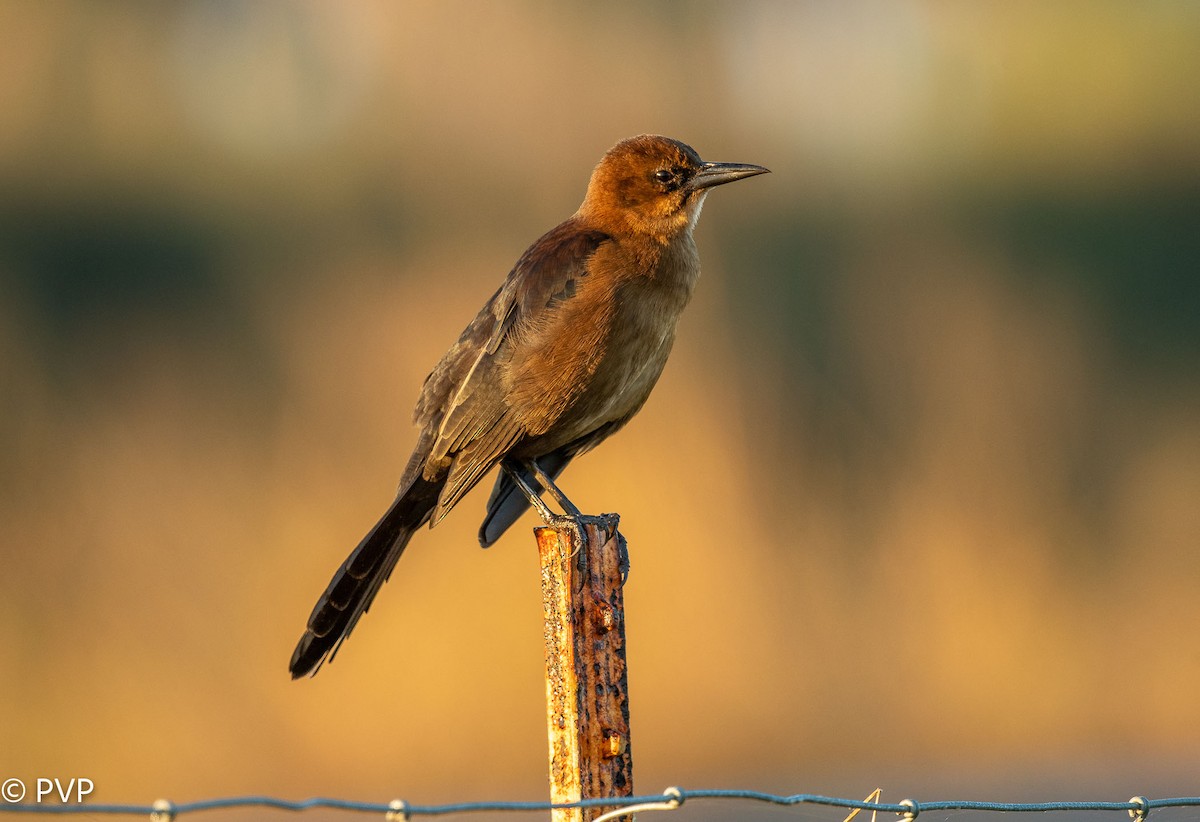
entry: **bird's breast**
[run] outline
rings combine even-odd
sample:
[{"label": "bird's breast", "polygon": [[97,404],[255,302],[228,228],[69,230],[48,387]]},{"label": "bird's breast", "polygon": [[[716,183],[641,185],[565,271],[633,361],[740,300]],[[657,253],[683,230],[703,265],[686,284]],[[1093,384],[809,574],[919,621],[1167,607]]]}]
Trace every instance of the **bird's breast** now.
[{"label": "bird's breast", "polygon": [[581,279],[574,297],[560,304],[550,324],[540,334],[541,345],[531,346],[531,356],[524,362],[514,364],[518,371],[513,398],[530,408],[538,407],[538,423],[529,433],[542,437],[544,445],[561,445],[578,440],[605,425],[626,420],[643,405],[662,372],[674,341],[677,322],[691,295],[700,270],[691,237],[679,249],[668,248],[649,260],[619,254],[620,248],[598,252],[589,274]]}]

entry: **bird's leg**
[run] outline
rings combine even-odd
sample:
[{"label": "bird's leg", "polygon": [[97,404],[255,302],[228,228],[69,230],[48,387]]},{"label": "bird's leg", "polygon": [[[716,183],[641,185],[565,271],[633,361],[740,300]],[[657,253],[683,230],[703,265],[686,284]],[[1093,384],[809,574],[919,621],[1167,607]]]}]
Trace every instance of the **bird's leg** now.
[{"label": "bird's leg", "polygon": [[525,496],[546,524],[551,524],[558,518],[541,499],[539,495],[525,480],[522,476],[519,464],[506,459],[501,462],[501,469],[507,474],[517,487]]},{"label": "bird's leg", "polygon": [[557,525],[565,525],[570,528],[575,539],[576,548],[572,558],[578,557],[581,573],[586,566],[586,554],[583,550],[586,544],[586,535],[583,529],[583,522],[586,517],[569,499],[534,459],[530,459],[525,464],[540,486],[551,495],[565,512],[563,516],[557,517],[555,521]]},{"label": "bird's leg", "polygon": [[[570,529],[574,538],[575,549],[572,556],[585,556],[582,552],[586,537],[582,525],[583,514],[579,510],[554,483],[533,459],[518,462],[512,459],[506,459],[501,462],[501,468],[507,473],[519,490],[524,494],[546,524],[558,527],[566,527]],[[564,515],[555,515],[541,499],[539,494],[528,484],[522,475],[522,469],[528,470],[532,474],[544,491],[549,492],[566,512]]]},{"label": "bird's leg", "polygon": [[[567,513],[566,517],[555,518],[560,522],[564,519],[571,519],[578,546],[582,547],[584,543],[580,523],[586,518],[555,483],[551,477],[542,470],[535,460],[530,460],[525,464],[545,491],[550,493]],[[631,567],[628,545],[624,537],[618,531],[617,536],[618,565],[621,576],[621,585],[625,584],[629,578]]]},{"label": "bird's leg", "polygon": [[582,518],[583,514],[566,496],[549,475],[545,473],[535,460],[528,460],[525,464],[542,488],[551,495],[567,514],[575,518]]},{"label": "bird's leg", "polygon": [[[581,525],[583,520],[587,519],[554,482],[552,478],[542,470],[535,460],[530,460],[525,464],[543,489],[551,494],[567,513],[565,517],[555,518],[558,523],[569,519],[580,550],[585,543]],[[627,541],[618,531],[616,535],[618,556],[618,564],[622,586],[627,582],[630,575],[631,565]]]}]

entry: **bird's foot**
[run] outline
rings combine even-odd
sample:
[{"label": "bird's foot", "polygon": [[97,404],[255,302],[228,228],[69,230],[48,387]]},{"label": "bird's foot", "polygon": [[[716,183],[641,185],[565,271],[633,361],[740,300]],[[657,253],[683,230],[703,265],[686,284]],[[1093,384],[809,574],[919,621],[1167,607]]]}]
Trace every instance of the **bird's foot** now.
[{"label": "bird's foot", "polygon": [[501,463],[501,467],[508,475],[517,487],[527,499],[544,523],[548,525],[553,525],[558,517],[541,499],[539,493],[528,484],[521,473],[520,465],[506,459]]},{"label": "bird's foot", "polygon": [[631,566],[628,544],[623,535],[616,529],[614,520],[611,515],[594,516],[581,514],[577,515],[566,514],[554,516],[547,524],[552,527],[565,529],[570,532],[574,547],[571,555],[571,559],[578,559],[580,571],[586,570],[587,525],[594,525],[602,536],[607,533],[607,541],[614,543],[617,553],[618,567],[622,587],[629,578]]},{"label": "bird's foot", "polygon": [[572,544],[572,552],[570,558],[577,561],[581,572],[586,570],[587,551],[585,550],[587,537],[585,526],[586,522],[593,518],[582,515],[563,514],[552,516],[546,523],[552,528],[569,530]]}]

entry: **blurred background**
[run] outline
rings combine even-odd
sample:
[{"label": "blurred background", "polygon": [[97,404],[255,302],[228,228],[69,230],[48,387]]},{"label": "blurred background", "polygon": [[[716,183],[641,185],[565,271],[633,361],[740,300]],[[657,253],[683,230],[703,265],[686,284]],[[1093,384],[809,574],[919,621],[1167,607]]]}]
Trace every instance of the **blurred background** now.
[{"label": "blurred background", "polygon": [[285,662],[330,574],[387,505],[415,437],[408,418],[424,377],[529,243],[578,207],[592,166],[618,138],[651,131],[688,141],[707,159],[765,164],[775,173],[714,192],[696,234],[706,270],[657,393],[626,431],[571,466],[563,485],[586,511],[620,511],[634,561],[626,593],[634,758],[639,793],[674,785],[923,798],[1060,799],[1195,794],[1200,736],[1200,5],[1179,2],[445,3],[11,2],[0,4],[0,776],[92,778],[95,801],[140,803],[246,793],[426,802],[545,797],[546,755],[540,601],[531,517],[486,553],[474,541],[487,490],[481,486],[434,532],[421,532],[340,657],[312,680],[290,682]]}]

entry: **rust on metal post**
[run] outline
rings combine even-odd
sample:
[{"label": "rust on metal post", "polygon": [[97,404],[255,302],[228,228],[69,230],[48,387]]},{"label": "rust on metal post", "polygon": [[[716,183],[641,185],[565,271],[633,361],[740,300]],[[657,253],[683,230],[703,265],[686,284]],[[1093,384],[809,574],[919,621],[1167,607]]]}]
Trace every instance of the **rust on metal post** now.
[{"label": "rust on metal post", "polygon": [[[541,563],[550,762],[551,802],[564,803],[593,798],[633,796],[620,546],[623,539],[617,531],[619,516],[610,514],[582,518],[579,523],[585,544],[577,547],[575,531],[568,525],[535,528]],[[587,822],[606,811],[602,808],[554,810],[553,822]]]}]

